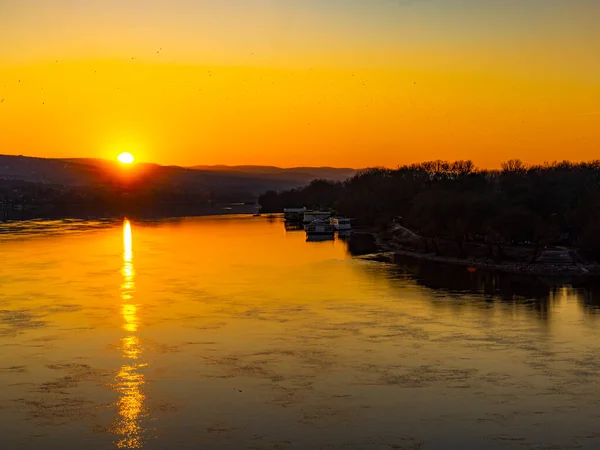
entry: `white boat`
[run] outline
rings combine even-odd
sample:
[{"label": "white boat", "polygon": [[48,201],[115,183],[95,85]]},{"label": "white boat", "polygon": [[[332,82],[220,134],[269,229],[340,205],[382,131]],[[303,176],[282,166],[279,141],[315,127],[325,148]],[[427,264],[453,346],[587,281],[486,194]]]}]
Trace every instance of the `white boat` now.
[{"label": "white boat", "polygon": [[305,227],[305,229],[307,236],[333,236],[335,232],[335,226],[328,221],[318,219],[313,221]]},{"label": "white boat", "polygon": [[333,218],[333,222],[335,229],[339,232],[348,232],[352,230],[351,224],[351,220],[350,218],[336,217],[337,218]]},{"label": "white boat", "polygon": [[331,213],[327,211],[305,211],[303,217],[303,224],[307,225],[311,223],[316,220],[325,221],[331,217]]}]

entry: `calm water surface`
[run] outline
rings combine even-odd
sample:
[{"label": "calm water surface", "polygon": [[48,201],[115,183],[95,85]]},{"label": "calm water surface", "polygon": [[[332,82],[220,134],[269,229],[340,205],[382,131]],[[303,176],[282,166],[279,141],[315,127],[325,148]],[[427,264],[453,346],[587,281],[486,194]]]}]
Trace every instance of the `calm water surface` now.
[{"label": "calm water surface", "polygon": [[281,222],[248,217],[207,217],[157,222],[30,222],[0,227],[0,449],[133,448],[156,449],[409,449],[600,448],[600,320],[596,291],[590,288],[549,288],[545,281],[517,281],[442,267],[417,265],[393,266],[351,257],[342,241],[306,242],[303,232],[286,232]]}]

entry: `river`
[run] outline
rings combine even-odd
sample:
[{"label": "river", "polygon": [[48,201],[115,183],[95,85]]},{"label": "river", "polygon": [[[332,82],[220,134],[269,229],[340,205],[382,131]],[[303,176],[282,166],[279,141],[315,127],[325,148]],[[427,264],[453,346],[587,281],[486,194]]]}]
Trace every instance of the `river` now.
[{"label": "river", "polygon": [[600,301],[598,288],[540,279],[510,278],[412,261],[397,266],[351,256],[344,241],[306,242],[304,232],[286,232],[281,221],[263,217],[221,216],[152,221],[37,221],[0,224],[0,449],[134,448],[159,449],[415,449],[600,448]]}]

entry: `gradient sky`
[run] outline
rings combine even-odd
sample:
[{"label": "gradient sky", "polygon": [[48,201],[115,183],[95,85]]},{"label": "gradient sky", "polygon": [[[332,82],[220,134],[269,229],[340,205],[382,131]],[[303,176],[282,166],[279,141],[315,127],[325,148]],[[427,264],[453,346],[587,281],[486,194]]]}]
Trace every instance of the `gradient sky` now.
[{"label": "gradient sky", "polygon": [[170,164],[270,164],[277,165],[390,166],[433,159],[472,159],[481,167],[496,167],[504,160],[517,157],[532,163],[558,159],[582,160],[600,158],[600,0],[169,0],[0,0],[0,153],[52,157],[80,156],[114,158],[121,151],[132,151],[139,160]]}]

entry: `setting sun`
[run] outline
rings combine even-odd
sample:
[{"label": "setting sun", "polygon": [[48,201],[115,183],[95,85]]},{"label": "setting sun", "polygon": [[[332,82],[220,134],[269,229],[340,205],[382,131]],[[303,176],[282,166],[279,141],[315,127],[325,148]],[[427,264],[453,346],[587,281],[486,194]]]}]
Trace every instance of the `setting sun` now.
[{"label": "setting sun", "polygon": [[131,164],[134,162],[134,158],[132,154],[127,152],[126,152],[119,154],[118,159],[119,162],[123,164]]}]

